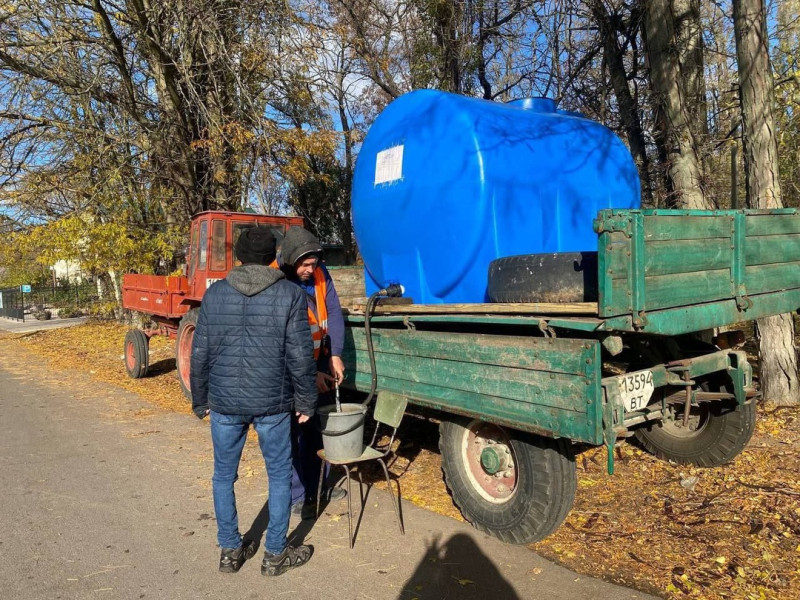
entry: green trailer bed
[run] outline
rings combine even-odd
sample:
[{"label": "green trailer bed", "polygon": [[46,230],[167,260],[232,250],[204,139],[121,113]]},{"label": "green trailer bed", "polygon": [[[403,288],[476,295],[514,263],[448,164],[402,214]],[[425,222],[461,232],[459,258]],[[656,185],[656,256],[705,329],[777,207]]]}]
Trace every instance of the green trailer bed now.
[{"label": "green trailer bed", "polygon": [[[766,211],[601,210],[594,224],[598,237],[598,302],[571,304],[500,304],[420,305],[386,302],[370,316],[378,393],[402,396],[416,404],[441,410],[445,416],[440,432],[444,472],[456,502],[473,525],[504,539],[526,542],[546,536],[564,519],[563,505],[575,491],[565,482],[574,476],[571,444],[607,445],[610,473],[613,469],[613,446],[619,438],[635,435],[644,447],[661,458],[705,466],[723,464],[738,454],[751,437],[755,421],[753,374],[743,351],[715,345],[706,330],[800,309],[800,214],[795,209]],[[367,392],[372,382],[363,309],[348,310],[344,359],[348,374],[346,385]],[[522,499],[508,494],[523,485],[522,470],[545,469],[547,477],[563,478],[564,497],[559,501],[530,489]],[[537,522],[521,535],[516,514]],[[542,505],[546,514],[534,516]]]},{"label": "green trailer bed", "polygon": [[[678,336],[800,309],[800,214],[794,209],[763,211],[602,210],[594,224],[598,237],[598,303],[558,304],[488,304],[422,305],[391,303],[378,307],[372,317],[379,388],[405,395],[415,402],[462,415],[480,416],[502,425],[592,444],[602,444],[608,432],[603,425],[604,395],[602,381],[609,378],[601,354],[602,345],[624,344],[628,336]],[[368,390],[371,381],[364,337],[364,314],[351,309],[346,318],[349,325],[344,359],[355,376],[350,385]],[[745,361],[724,352],[708,353],[716,357],[713,370],[693,368],[691,376],[716,370],[737,371],[736,382],[742,380]],[[746,402],[746,393],[738,383],[734,391],[739,403]],[[618,417],[614,427],[625,421]],[[668,380],[656,378],[664,386]]]},{"label": "green trailer bed", "polygon": [[643,331],[664,335],[677,335],[797,310],[800,305],[800,213],[795,209],[773,210],[702,211],[624,210],[601,211],[595,222],[595,231],[599,234],[598,253],[599,288],[598,316],[604,320],[603,329],[610,331]]}]

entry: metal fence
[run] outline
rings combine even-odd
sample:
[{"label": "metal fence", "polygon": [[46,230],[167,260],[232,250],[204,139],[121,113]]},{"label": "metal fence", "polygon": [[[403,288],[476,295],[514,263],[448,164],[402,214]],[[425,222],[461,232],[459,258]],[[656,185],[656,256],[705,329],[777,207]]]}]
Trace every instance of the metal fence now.
[{"label": "metal fence", "polygon": [[79,284],[35,286],[23,292],[21,287],[0,289],[0,317],[4,317],[23,321],[38,319],[45,319],[56,316],[67,317],[73,317],[85,314],[92,305],[99,301],[96,284],[91,282],[85,282]]}]

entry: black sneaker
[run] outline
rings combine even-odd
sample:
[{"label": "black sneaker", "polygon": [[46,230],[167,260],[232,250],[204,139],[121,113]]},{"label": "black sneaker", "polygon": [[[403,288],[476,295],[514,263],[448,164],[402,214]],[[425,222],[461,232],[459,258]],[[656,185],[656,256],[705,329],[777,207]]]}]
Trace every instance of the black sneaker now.
[{"label": "black sneaker", "polygon": [[307,545],[301,545],[296,547],[287,546],[281,554],[272,554],[266,551],[262,562],[261,571],[262,575],[269,576],[278,576],[291,569],[299,567],[303,565],[309,561],[313,553],[313,546]]},{"label": "black sneaker", "polygon": [[258,544],[256,540],[247,540],[238,548],[233,549],[229,548],[222,548],[219,565],[219,571],[225,573],[234,573],[238,572],[244,563],[255,555],[258,548]]}]

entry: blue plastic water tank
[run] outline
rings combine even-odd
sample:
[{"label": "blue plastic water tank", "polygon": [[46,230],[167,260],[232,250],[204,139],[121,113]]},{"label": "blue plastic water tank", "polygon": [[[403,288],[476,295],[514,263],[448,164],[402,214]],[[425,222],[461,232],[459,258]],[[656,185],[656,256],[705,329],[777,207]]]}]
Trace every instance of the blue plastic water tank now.
[{"label": "blue plastic water tank", "polygon": [[486,302],[488,264],[495,258],[517,254],[596,250],[597,240],[591,224],[599,209],[607,208],[634,208],[640,206],[640,187],[637,169],[628,150],[609,128],[571,113],[559,113],[551,99],[529,99],[503,104],[431,90],[417,90],[395,100],[376,118],[360,150],[353,181],[352,211],[355,236],[365,264],[368,294],[392,281],[404,284],[407,295],[419,303]]}]

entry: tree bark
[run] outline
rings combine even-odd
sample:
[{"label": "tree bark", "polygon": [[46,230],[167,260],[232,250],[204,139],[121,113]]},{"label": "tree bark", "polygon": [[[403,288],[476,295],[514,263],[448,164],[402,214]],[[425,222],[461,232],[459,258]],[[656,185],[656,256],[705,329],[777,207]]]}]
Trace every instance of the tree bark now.
[{"label": "tree bark", "polygon": [[[770,66],[766,30],[766,8],[764,0],[734,0],[733,7],[739,78],[739,91],[742,115],[743,148],[748,206],[765,209],[782,207],[777,156],[777,142],[773,112],[773,79]],[[760,354],[762,394],[766,402],[782,405],[800,404],[800,382],[798,376],[794,325],[791,313],[758,320],[756,327]]]},{"label": "tree bark", "polygon": [[601,0],[591,0],[590,5],[593,17],[599,29],[602,43],[604,60],[619,107],[620,116],[631,152],[639,170],[643,203],[647,205],[652,205],[652,187],[650,179],[650,162],[646,152],[646,143],[641,122],[638,104],[631,91],[625,66],[623,52],[618,41],[618,29],[613,26],[605,3]]},{"label": "tree bark", "polygon": [[745,174],[748,205],[757,208],[781,208],[782,204],[778,168],[777,143],[773,111],[773,78],[768,56],[765,9],[763,0],[735,0],[733,6],[739,77],[739,92],[742,114]]},{"label": "tree bark", "polygon": [[687,209],[702,209],[707,207],[702,185],[702,171],[695,137],[690,126],[691,119],[683,89],[680,60],[675,31],[675,19],[670,0],[649,0],[644,7],[644,21],[647,52],[649,60],[653,103],[657,127],[656,143],[661,146],[661,154],[665,159],[667,187],[671,194],[668,204]]},{"label": "tree bark", "polygon": [[709,133],[708,126],[706,92],[704,66],[705,66],[702,26],[700,12],[700,0],[672,0],[676,27],[675,33],[686,108],[689,118],[689,124],[699,148],[702,147]]}]

